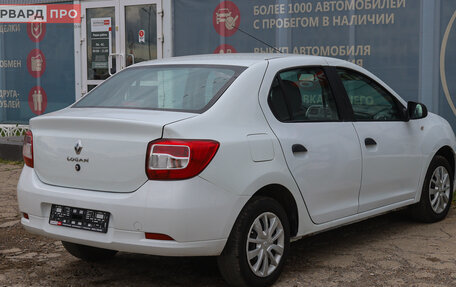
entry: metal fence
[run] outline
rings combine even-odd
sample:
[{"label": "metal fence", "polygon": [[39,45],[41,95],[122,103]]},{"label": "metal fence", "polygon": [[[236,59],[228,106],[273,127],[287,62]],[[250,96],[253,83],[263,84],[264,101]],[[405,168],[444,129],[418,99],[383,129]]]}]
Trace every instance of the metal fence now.
[{"label": "metal fence", "polygon": [[17,125],[0,124],[0,137],[4,137],[21,136],[25,134],[25,133],[29,128],[29,126],[27,125],[21,125],[15,124]]}]

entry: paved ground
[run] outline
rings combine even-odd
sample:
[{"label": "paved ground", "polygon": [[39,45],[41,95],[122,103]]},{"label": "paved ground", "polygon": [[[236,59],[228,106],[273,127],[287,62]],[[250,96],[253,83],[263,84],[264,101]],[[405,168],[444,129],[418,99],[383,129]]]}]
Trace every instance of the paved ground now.
[{"label": "paved ground", "polygon": [[[291,254],[284,271],[276,286],[448,286],[456,286],[456,209],[451,209],[447,220],[434,224],[422,224],[414,222],[397,212],[300,240],[292,244]],[[171,258],[121,253],[108,263],[84,263],[66,253],[60,242],[27,233],[20,227],[15,189],[22,166],[0,163],[0,286],[85,286],[89,285],[130,286],[142,285],[153,286],[225,286],[217,270],[214,258]]]}]

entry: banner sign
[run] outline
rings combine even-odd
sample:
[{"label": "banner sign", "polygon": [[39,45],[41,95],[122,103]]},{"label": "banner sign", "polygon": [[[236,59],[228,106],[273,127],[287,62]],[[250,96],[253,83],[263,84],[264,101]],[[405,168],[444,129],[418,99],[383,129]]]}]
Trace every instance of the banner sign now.
[{"label": "banner sign", "polygon": [[0,123],[13,123],[28,124],[29,118],[63,108],[74,102],[75,98],[74,30],[74,24],[52,24],[40,23],[12,24],[0,24]]},{"label": "banner sign", "polygon": [[46,5],[0,5],[0,23],[29,23],[33,22],[46,23],[80,23],[81,19],[81,9],[79,4],[50,4]]},{"label": "banner sign", "polygon": [[274,53],[278,52],[336,57],[353,62],[368,69],[381,78],[407,100],[417,100],[418,96],[419,82],[421,1],[403,0],[281,0],[235,0],[229,1],[209,0],[205,1],[191,0],[174,0],[174,55],[183,55],[209,53],[230,53],[241,52]]},{"label": "banner sign", "polygon": [[441,18],[440,29],[441,33],[440,66],[440,92],[439,111],[450,123],[455,130],[456,126],[456,1],[452,0],[443,0],[441,3]]}]

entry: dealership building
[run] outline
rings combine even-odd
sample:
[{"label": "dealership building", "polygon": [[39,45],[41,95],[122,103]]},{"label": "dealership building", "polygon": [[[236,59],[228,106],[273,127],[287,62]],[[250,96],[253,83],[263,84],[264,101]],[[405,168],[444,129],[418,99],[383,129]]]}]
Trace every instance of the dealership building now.
[{"label": "dealership building", "polygon": [[64,108],[83,96],[111,75],[134,63],[174,56],[214,53],[294,53],[335,57],[351,61],[366,68],[381,78],[405,99],[424,103],[430,111],[440,114],[456,127],[456,1],[450,0],[233,0],[111,0],[63,1],[16,1],[0,0],[0,4],[73,5],[81,9],[75,23],[5,23],[0,23],[0,124],[2,136],[9,136],[26,127],[30,118]]}]

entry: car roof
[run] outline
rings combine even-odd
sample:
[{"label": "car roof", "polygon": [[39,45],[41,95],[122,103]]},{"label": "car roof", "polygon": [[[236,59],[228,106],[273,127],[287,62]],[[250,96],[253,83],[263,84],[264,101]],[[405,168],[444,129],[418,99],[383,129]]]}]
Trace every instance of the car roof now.
[{"label": "car roof", "polygon": [[229,54],[213,54],[197,55],[174,57],[156,60],[142,62],[134,65],[134,66],[165,65],[172,65],[187,64],[187,65],[198,64],[242,66],[248,67],[261,62],[274,59],[280,60],[282,58],[297,58],[302,59],[308,58],[314,61],[316,58],[320,58],[322,64],[327,64],[325,57],[304,55],[271,53],[272,54],[254,53],[235,53]]}]

